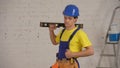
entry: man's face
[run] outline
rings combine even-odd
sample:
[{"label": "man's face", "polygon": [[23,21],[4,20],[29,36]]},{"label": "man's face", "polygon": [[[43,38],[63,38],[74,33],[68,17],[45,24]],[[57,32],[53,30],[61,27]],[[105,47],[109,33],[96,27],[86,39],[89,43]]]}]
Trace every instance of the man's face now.
[{"label": "man's face", "polygon": [[74,25],[77,20],[78,19],[73,18],[75,17],[68,16],[64,16],[64,21],[65,27],[69,27],[74,26]]}]

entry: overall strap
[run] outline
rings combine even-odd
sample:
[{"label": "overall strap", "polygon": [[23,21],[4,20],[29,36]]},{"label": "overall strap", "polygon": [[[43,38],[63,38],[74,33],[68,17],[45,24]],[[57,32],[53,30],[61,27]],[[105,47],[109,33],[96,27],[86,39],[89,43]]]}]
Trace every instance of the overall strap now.
[{"label": "overall strap", "polygon": [[78,28],[73,32],[68,41],[69,43],[75,34],[80,28],[80,26],[78,26]]},{"label": "overall strap", "polygon": [[60,36],[60,40],[62,36],[62,35],[65,30],[66,29],[63,29],[61,35]]},{"label": "overall strap", "polygon": [[[73,32],[68,41],[69,43],[70,41],[78,30],[80,29],[80,26],[78,26],[78,28]],[[60,40],[62,36],[62,35],[65,30],[66,29],[63,29],[61,35],[60,36]]]}]

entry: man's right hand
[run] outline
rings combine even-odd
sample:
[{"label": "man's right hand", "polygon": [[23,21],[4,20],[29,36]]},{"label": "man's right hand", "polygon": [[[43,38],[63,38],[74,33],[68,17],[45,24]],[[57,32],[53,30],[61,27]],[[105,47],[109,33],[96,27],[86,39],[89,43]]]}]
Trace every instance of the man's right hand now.
[{"label": "man's right hand", "polygon": [[50,31],[54,31],[56,29],[56,25],[54,24],[49,24],[49,29]]},{"label": "man's right hand", "polygon": [[58,44],[55,39],[56,37],[55,33],[54,32],[55,28],[56,30],[56,25],[54,24],[49,24],[49,29],[51,42],[55,45],[57,45]]}]

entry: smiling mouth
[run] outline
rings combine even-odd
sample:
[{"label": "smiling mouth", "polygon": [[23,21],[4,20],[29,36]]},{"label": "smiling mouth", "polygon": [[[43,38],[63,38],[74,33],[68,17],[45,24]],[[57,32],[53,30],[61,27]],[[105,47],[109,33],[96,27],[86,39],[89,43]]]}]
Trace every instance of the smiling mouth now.
[{"label": "smiling mouth", "polygon": [[69,24],[67,23],[63,23],[66,25],[65,26]]},{"label": "smiling mouth", "polygon": [[66,24],[64,25],[67,27],[70,25]]}]

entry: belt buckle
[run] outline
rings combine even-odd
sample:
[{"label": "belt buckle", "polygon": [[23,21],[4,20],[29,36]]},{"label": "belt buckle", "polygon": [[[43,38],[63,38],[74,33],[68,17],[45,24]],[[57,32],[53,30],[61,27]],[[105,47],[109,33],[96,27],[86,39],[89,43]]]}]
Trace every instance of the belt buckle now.
[{"label": "belt buckle", "polygon": [[72,57],[70,60],[71,63],[74,63],[74,59]]},{"label": "belt buckle", "polygon": [[65,62],[67,61],[66,58],[63,58],[62,61]]}]

